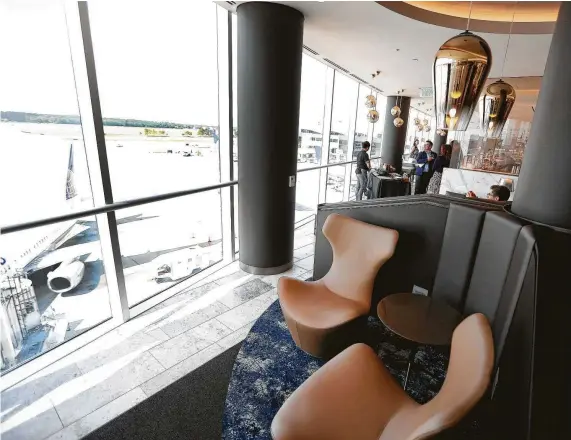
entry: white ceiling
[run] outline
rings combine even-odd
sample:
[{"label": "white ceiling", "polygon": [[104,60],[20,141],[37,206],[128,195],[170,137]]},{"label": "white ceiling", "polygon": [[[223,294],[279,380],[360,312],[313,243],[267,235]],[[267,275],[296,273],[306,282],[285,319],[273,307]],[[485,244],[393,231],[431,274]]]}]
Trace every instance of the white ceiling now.
[{"label": "white ceiling", "polygon": [[[403,96],[419,97],[419,88],[432,86],[432,65],[435,53],[446,40],[458,34],[458,30],[441,27],[413,20],[391,11],[372,1],[300,2],[279,2],[297,9],[305,15],[304,44],[318,53],[320,58],[328,58],[383,91],[385,95],[394,95],[397,90],[405,89]],[[502,68],[508,35],[479,33],[488,43],[492,49],[493,61],[490,77],[535,77],[543,75],[552,35],[512,35],[503,75]],[[383,73],[371,80],[371,74],[378,69]]]}]

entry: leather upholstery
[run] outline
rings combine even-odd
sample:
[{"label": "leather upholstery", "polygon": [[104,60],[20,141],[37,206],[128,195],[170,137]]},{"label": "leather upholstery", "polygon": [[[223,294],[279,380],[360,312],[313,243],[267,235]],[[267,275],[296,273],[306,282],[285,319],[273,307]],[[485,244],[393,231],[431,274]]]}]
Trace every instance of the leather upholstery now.
[{"label": "leather upholstery", "polygon": [[492,326],[494,338],[496,356],[498,359],[503,350],[512,321],[520,296],[523,287],[524,281],[529,269],[529,265],[536,245],[536,241],[532,226],[527,225],[522,228],[516,242],[505,281]]},{"label": "leather upholstery", "polygon": [[398,239],[398,232],[393,230],[364,223],[354,219],[331,213],[323,227],[323,232],[331,244],[334,257],[331,269],[321,280],[314,282],[306,282],[286,277],[279,278],[278,287],[278,294],[281,307],[292,336],[299,347],[309,353],[319,357],[323,357],[328,346],[326,339],[335,336],[331,333],[336,329],[361,316],[367,315],[371,306],[371,296],[374,280],[380,267],[392,256]]},{"label": "leather upholstery", "polygon": [[314,270],[314,279],[321,279],[331,267],[333,256],[331,246],[320,230],[330,213],[337,213],[357,219],[370,224],[395,229],[399,231],[399,240],[393,256],[379,271],[373,290],[373,304],[377,304],[384,296],[398,292],[411,292],[414,284],[433,292],[449,211],[449,207],[453,205],[471,208],[478,211],[501,210],[501,206],[474,199],[456,199],[441,195],[416,195],[404,197],[380,199],[360,202],[350,202],[319,205],[316,224],[316,238]]},{"label": "leather upholstery", "polygon": [[513,217],[503,212],[488,212],[486,214],[476,258],[464,309],[465,314],[477,312],[484,313],[490,322],[494,323],[497,310],[507,277],[515,247],[523,225]]},{"label": "leather upholstery", "polygon": [[485,214],[483,210],[457,204],[451,204],[449,208],[435,281],[431,297],[443,300],[458,310],[462,310],[470,281]]},{"label": "leather upholstery", "polygon": [[426,439],[455,424],[478,402],[488,387],[493,364],[493,344],[490,326],[483,314],[474,314],[463,321],[454,332],[448,374],[438,395],[424,406],[413,401],[393,378],[372,349],[364,344],[355,344],[337,356],[315,373],[288,398],[273,420],[271,431],[274,440],[302,440],[306,439],[349,440],[405,440]]}]

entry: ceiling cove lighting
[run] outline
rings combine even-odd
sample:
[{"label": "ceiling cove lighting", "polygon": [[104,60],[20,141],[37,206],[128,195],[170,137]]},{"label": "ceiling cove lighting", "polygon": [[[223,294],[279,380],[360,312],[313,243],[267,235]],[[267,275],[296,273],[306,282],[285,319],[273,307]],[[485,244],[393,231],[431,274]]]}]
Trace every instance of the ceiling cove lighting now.
[{"label": "ceiling cove lighting", "polygon": [[[446,41],[436,53],[433,70],[434,104],[437,128],[443,130],[465,131],[467,129],[490,70],[492,61],[491,49],[484,39],[467,30]],[[470,16],[466,27],[469,28]]]},{"label": "ceiling cove lighting", "polygon": [[[508,119],[515,102],[516,97],[515,88],[501,79],[487,86],[485,93],[480,99],[479,107],[481,123],[480,127],[485,138],[495,139],[499,138]],[[506,60],[510,42],[512,29],[517,6],[517,1],[514,9],[503,62],[501,78],[503,77]]]}]

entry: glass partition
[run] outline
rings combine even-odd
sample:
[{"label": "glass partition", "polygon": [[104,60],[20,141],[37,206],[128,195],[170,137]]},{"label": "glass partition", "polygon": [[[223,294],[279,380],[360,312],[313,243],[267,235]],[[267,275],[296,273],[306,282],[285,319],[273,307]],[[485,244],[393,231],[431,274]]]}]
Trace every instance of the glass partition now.
[{"label": "glass partition", "polygon": [[315,170],[298,173],[296,188],[295,215],[295,222],[296,224],[316,214],[319,201],[319,189],[320,173],[327,170],[319,169]]},{"label": "glass partition", "polygon": [[335,166],[327,168],[326,199],[326,203],[338,203],[346,200],[345,195],[345,180],[347,169],[347,167],[351,168],[351,164],[345,165]]}]

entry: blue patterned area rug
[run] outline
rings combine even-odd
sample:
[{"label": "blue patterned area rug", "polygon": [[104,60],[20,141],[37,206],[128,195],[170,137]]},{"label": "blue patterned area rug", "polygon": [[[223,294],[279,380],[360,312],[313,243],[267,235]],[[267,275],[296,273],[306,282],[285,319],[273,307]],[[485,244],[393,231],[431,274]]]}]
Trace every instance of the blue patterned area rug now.
[{"label": "blue patterned area rug", "polygon": [[[298,349],[291,337],[280,307],[279,301],[275,301],[257,321],[246,338],[236,359],[228,389],[223,424],[223,440],[271,439],[270,428],[273,418],[288,396],[310,376],[323,365],[324,361],[315,358]],[[443,382],[448,362],[448,353],[442,353],[429,346],[420,346],[415,356],[415,365],[420,368],[411,369],[406,390],[418,403],[424,403],[431,399],[439,390]],[[407,359],[410,353],[410,348],[402,348],[402,340],[387,330],[376,317],[368,317],[366,333],[362,340],[374,349],[396,379],[403,385],[407,367]],[[462,429],[462,438],[478,438],[468,434]],[[467,430],[472,431],[478,427],[474,421]]]}]

